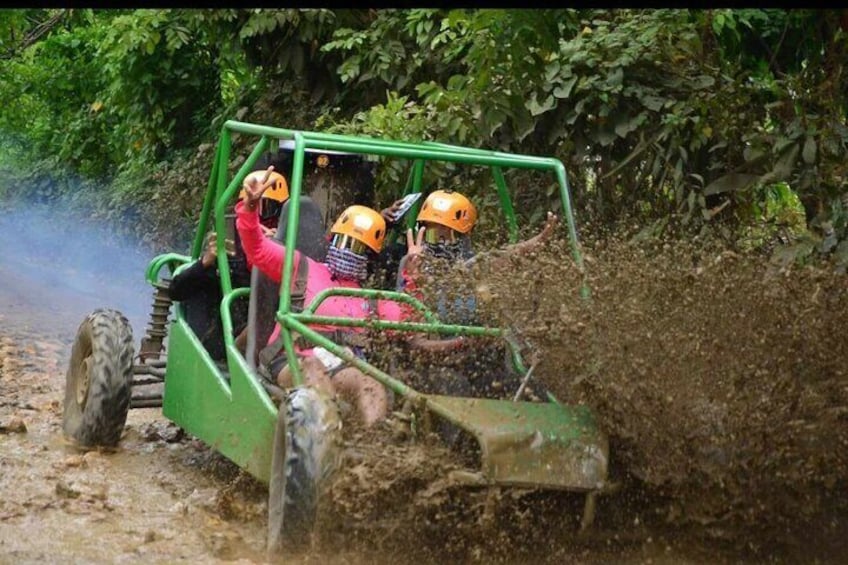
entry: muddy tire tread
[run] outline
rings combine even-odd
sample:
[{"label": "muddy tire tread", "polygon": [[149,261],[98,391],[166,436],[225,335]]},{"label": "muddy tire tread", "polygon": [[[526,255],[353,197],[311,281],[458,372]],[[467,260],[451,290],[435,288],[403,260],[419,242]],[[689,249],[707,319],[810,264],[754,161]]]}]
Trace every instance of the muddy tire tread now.
[{"label": "muddy tire tread", "polygon": [[[108,309],[97,309],[87,316],[79,326],[73,348],[67,375],[63,426],[66,434],[83,447],[115,447],[119,442],[125,425],[130,403],[134,350],[132,330],[127,318],[120,311]],[[78,405],[75,395],[75,381],[73,377],[73,364],[81,362],[80,358],[89,345],[91,350],[90,379],[87,399],[83,408]]]},{"label": "muddy tire tread", "polygon": [[[328,399],[313,389],[306,387],[299,387],[286,397],[285,406],[281,408],[275,438],[275,449],[269,493],[269,517],[268,552],[272,555],[279,555],[282,550],[301,550],[309,546],[317,517],[321,496],[341,463],[341,422],[335,402]],[[284,444],[278,443],[282,436],[286,437]]]}]

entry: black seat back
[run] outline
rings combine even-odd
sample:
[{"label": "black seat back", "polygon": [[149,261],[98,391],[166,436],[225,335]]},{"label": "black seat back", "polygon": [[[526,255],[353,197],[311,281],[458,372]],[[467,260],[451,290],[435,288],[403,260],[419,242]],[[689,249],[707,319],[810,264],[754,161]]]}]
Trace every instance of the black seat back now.
[{"label": "black seat back", "polygon": [[[275,317],[281,285],[271,279],[254,266],[251,275],[251,288],[248,312],[248,330],[245,357],[249,366],[255,369],[257,365],[259,352],[267,343],[275,324]],[[326,230],[320,207],[309,197],[301,195],[296,249],[318,262],[324,262],[327,250]],[[288,200],[282,208],[281,214],[274,240],[284,243],[288,219]]]}]

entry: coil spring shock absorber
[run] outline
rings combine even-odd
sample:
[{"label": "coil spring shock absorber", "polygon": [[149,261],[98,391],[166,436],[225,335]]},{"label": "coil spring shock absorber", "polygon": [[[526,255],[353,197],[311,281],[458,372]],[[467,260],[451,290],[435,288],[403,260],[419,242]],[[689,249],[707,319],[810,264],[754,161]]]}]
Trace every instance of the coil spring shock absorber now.
[{"label": "coil spring shock absorber", "polygon": [[158,359],[163,349],[164,341],[167,334],[167,326],[172,300],[169,294],[169,280],[164,280],[155,284],[154,296],[149,324],[146,330],[146,334],[142,339],[139,354],[139,359],[143,363],[149,358]]}]

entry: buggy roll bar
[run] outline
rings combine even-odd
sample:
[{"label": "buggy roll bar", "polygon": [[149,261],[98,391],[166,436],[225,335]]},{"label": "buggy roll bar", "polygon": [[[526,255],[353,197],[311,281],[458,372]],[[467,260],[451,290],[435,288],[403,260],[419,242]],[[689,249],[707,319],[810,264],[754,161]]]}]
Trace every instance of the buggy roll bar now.
[{"label": "buggy roll bar", "polygon": [[[224,221],[226,210],[246,176],[273,139],[293,141],[293,161],[289,187],[290,195],[280,296],[277,318],[283,328],[283,342],[288,358],[295,359],[292,331],[296,331],[311,342],[323,345],[333,345],[305,324],[318,323],[354,327],[368,327],[453,334],[505,336],[505,330],[490,328],[439,324],[422,304],[411,302],[409,295],[395,291],[377,291],[366,289],[335,289],[318,294],[301,314],[291,313],[291,287],[303,175],[305,149],[313,149],[402,158],[413,162],[406,191],[421,189],[424,166],[427,161],[444,161],[490,167],[512,241],[517,239],[518,230],[517,221],[502,169],[515,168],[552,172],[557,180],[573,258],[578,268],[583,272],[583,259],[579,249],[565,168],[560,160],[550,157],[528,156],[427,141],[418,143],[385,140],[365,137],[292,130],[229,120],[224,124],[207,188],[197,232],[192,245],[192,258],[200,256],[211,213],[214,209],[215,231],[226,234]],[[372,321],[314,315],[316,306],[328,296],[336,294],[355,296],[378,296],[383,299],[407,303],[425,314],[428,323]],[[233,134],[253,135],[260,138],[231,180],[227,182]],[[232,299],[233,291],[223,238],[217,238],[218,264],[224,301]],[[363,370],[391,388],[409,389],[365,362]],[[300,384],[302,377],[298,364],[292,363],[294,382]],[[225,326],[231,327],[229,308],[221,308]],[[512,341],[508,339],[517,367],[523,366]],[[233,346],[233,336],[225,332],[226,346]],[[587,298],[588,290],[584,283],[581,293]],[[334,353],[342,353],[338,347],[331,347]]]}]

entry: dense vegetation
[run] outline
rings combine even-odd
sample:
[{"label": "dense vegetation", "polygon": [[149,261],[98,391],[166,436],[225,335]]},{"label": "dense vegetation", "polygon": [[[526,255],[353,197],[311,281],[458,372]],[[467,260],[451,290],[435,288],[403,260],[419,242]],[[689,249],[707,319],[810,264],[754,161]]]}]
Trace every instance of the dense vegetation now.
[{"label": "dense vegetation", "polygon": [[[1,195],[63,202],[90,209],[96,217],[124,220],[158,244],[178,237],[179,225],[189,226],[198,209],[221,124],[232,118],[287,127],[349,132],[407,140],[427,139],[558,157],[567,165],[578,218],[595,226],[639,225],[645,234],[709,232],[742,249],[772,249],[777,241],[787,260],[823,258],[842,268],[848,263],[848,11],[759,9],[673,10],[498,10],[492,9],[310,10],[147,10],[36,9],[0,11],[0,93]],[[533,220],[557,200],[552,186],[543,201],[517,190],[522,211]],[[465,190],[478,194],[488,180],[454,175],[446,168],[437,170],[443,185],[462,183]],[[402,172],[390,165],[379,170],[378,189],[397,183]],[[534,179],[515,174],[510,184],[518,188]]]}]

